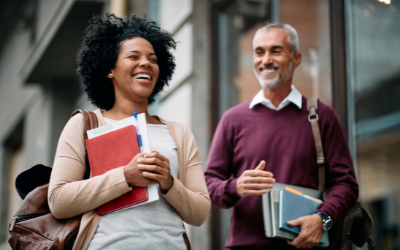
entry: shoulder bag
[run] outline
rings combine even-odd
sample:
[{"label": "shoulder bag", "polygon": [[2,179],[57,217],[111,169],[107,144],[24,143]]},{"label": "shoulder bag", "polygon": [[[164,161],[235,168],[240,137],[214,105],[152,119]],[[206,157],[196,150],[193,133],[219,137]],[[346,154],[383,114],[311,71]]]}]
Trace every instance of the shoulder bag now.
[{"label": "shoulder bag", "polygon": [[[358,247],[362,247],[366,243],[368,243],[368,249],[374,249],[374,244],[370,237],[372,233],[373,225],[373,220],[369,212],[365,209],[357,202],[355,206],[347,212],[345,216],[329,230],[330,245],[327,249],[342,249],[349,240]],[[329,190],[326,190],[325,180],[326,182],[326,166],[318,120],[318,116],[316,112],[318,108],[318,99],[308,98],[307,101],[307,109],[309,113],[308,119],[311,124],[317,155],[318,174],[319,184],[318,190],[323,194],[323,198],[325,199]]]},{"label": "shoulder bag", "polygon": [[[80,224],[81,216],[77,216],[69,219],[56,219],[51,213],[48,204],[48,185],[50,178],[52,168],[41,164],[38,164],[19,174],[16,179],[16,189],[23,201],[19,209],[11,219],[9,223],[9,230],[10,236],[8,241],[12,249],[16,250],[33,249],[38,249],[67,250],[72,248],[78,233]],[[97,116],[92,112],[77,110],[70,117],[81,112],[83,119],[83,134],[85,141],[87,138],[86,131],[98,127],[98,123]],[[90,175],[90,168],[88,164],[86,152],[85,162],[86,168],[84,179],[88,179]]]}]

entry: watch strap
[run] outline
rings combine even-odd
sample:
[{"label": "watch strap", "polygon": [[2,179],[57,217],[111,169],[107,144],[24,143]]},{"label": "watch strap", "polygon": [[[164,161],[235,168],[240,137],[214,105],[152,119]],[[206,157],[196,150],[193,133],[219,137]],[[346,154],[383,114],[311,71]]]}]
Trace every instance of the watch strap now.
[{"label": "watch strap", "polygon": [[329,216],[326,215],[320,212],[315,212],[315,214],[318,214],[322,219],[324,221],[330,218],[329,217]]}]

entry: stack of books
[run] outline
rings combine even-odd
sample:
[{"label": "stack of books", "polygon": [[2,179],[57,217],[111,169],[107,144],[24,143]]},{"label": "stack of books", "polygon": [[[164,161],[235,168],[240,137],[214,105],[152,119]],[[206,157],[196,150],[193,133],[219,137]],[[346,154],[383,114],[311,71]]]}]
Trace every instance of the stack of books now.
[{"label": "stack of books", "polygon": [[[270,238],[277,238],[290,241],[294,240],[300,232],[301,228],[298,226],[293,227],[288,225],[287,222],[297,219],[304,216],[311,215],[314,213],[318,206],[322,201],[318,199],[320,196],[320,192],[316,190],[304,188],[300,188],[303,192],[299,191],[299,186],[296,190],[291,186],[279,183],[274,183],[274,189],[269,190],[262,198],[265,230],[266,236]],[[325,231],[321,239],[320,243],[315,246],[323,248],[329,246],[329,239],[327,231]]]},{"label": "stack of books", "polygon": [[[140,152],[145,153],[150,152],[150,146],[148,140],[145,114],[139,114],[137,118],[131,117],[91,130],[87,131],[88,139],[85,141],[89,160],[92,177],[104,174],[108,171],[126,165]],[[103,215],[109,213],[122,210],[149,203],[159,199],[157,184],[153,184],[146,187],[132,187],[132,190],[98,207],[97,211],[99,215]]]}]

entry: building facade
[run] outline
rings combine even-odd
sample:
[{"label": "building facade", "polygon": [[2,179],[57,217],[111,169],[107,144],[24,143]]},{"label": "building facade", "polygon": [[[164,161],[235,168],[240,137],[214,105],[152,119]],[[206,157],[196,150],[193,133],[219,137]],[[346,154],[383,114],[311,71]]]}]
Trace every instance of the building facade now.
[{"label": "building facade", "polygon": [[[251,98],[259,91],[260,87],[253,73],[252,50],[252,39],[256,30],[270,21],[290,24],[298,30],[303,61],[294,76],[294,84],[306,97],[316,97],[334,107],[347,134],[360,186],[360,202],[369,209],[375,221],[373,236],[378,249],[400,249],[400,216],[396,212],[400,206],[400,186],[397,179],[400,175],[400,29],[400,0],[394,0],[301,0],[100,0],[6,0],[0,2],[0,13],[3,20],[0,25],[0,94],[0,249],[9,249],[7,224],[21,201],[15,190],[14,181],[18,173],[37,163],[52,165],[59,135],[74,109],[94,110],[81,89],[76,72],[76,56],[87,21],[94,14],[115,13],[118,17],[133,14],[149,17],[170,33],[178,43],[174,54],[177,66],[169,86],[159,95],[155,104],[151,106],[150,113],[166,119],[181,122],[192,130],[196,138],[201,158],[205,166],[212,136],[222,114],[231,107]],[[199,228],[186,225],[193,250],[224,249],[225,240],[228,236],[231,211],[213,208],[207,221]]]}]

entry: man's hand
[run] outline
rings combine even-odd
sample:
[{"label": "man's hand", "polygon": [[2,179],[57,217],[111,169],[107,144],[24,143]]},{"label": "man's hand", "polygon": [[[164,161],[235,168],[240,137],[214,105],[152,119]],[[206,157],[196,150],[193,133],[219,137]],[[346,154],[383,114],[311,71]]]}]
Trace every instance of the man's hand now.
[{"label": "man's hand", "polygon": [[274,182],[275,184],[275,180],[272,173],[264,170],[266,164],[265,161],[261,161],[259,165],[253,170],[248,170],[244,171],[237,181],[236,186],[239,197],[254,196],[259,196],[264,194],[267,192],[263,189],[271,189]]},{"label": "man's hand", "polygon": [[320,242],[324,232],[322,228],[323,222],[321,217],[316,214],[312,214],[314,215],[304,216],[292,221],[289,221],[286,223],[290,226],[301,226],[300,234],[292,241],[288,241],[288,244],[297,248],[309,248],[313,247]]}]

